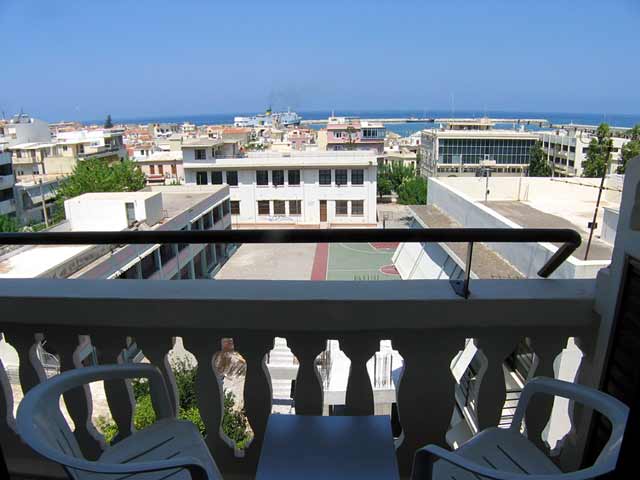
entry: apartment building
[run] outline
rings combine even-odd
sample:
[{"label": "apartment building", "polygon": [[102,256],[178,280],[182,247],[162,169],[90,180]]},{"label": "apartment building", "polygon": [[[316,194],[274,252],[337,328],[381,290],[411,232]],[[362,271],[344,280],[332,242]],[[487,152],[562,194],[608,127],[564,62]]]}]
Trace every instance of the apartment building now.
[{"label": "apartment building", "polygon": [[423,130],[419,150],[421,154],[420,168],[422,176],[471,176],[483,174],[483,170],[490,170],[490,175],[522,175],[526,170],[530,160],[529,151],[538,139],[537,133],[520,130],[496,129],[491,121],[484,119],[449,122],[438,129]]},{"label": "apartment building", "polygon": [[30,142],[16,144],[10,147],[13,154],[13,161],[17,176],[34,175],[66,175],[72,172],[78,161],[90,158],[102,158],[111,162],[124,160],[127,156],[122,137],[123,132],[116,130],[79,130],[81,131],[62,132],[54,139],[42,142]]},{"label": "apartment building", "polygon": [[357,118],[347,117],[329,117],[326,129],[318,131],[318,144],[321,150],[333,151],[352,150],[363,150],[374,151],[379,154],[383,154],[386,129],[382,123],[375,122],[363,121]]},{"label": "apartment building", "polygon": [[6,121],[0,121],[0,146],[9,147],[22,143],[41,142],[47,142],[51,140],[51,135],[48,123],[25,114],[19,114]]},{"label": "apartment building", "polygon": [[11,154],[9,151],[5,151],[3,146],[0,146],[0,215],[4,215],[15,216],[16,209],[15,204],[13,186],[14,188],[15,179],[11,159]]},{"label": "apartment building", "polygon": [[[11,252],[0,259],[0,278],[68,278],[103,279],[210,279],[234,250],[234,246],[225,244],[190,245],[186,244],[165,245],[85,245],[63,246],[36,246]],[[229,190],[227,186],[191,187],[167,187],[150,187],[141,192],[117,192],[89,193],[65,201],[66,221],[61,228],[67,231],[179,230],[218,230],[231,228]]]},{"label": "apartment building", "polygon": [[134,161],[145,175],[148,184],[184,183],[184,172],[181,151],[170,150],[168,151],[159,151],[151,152],[143,156],[137,156],[133,158]]},{"label": "apartment building", "polygon": [[186,185],[228,184],[230,189],[231,211],[234,224],[240,227],[261,225],[354,226],[376,226],[376,190],[377,160],[375,152],[330,152],[250,153],[242,157],[221,158],[214,155],[212,148],[183,145],[183,161]]},{"label": "apartment building", "polygon": [[[588,130],[577,127],[568,127],[550,132],[542,132],[540,136],[542,147],[549,163],[553,168],[554,176],[572,177],[577,176],[582,176],[584,164],[587,158],[590,143],[595,136],[593,128]],[[622,147],[629,139],[614,137],[612,139],[613,144],[612,151],[610,169],[609,173],[615,173],[622,162]]]}]

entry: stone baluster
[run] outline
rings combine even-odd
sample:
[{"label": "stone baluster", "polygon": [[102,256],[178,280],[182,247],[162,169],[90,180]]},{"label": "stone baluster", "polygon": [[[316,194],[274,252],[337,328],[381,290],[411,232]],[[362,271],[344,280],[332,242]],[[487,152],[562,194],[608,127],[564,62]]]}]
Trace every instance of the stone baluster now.
[{"label": "stone baluster", "polygon": [[247,370],[244,389],[244,404],[246,413],[254,435],[253,439],[246,453],[243,468],[253,476],[256,470],[267,422],[272,409],[272,390],[270,376],[265,363],[265,357],[273,345],[273,335],[258,333],[260,334],[243,333],[242,335],[234,338],[236,348],[246,360]]},{"label": "stone baluster", "polygon": [[[105,446],[104,438],[96,429],[91,420],[93,406],[90,385],[83,385],[82,387],[69,390],[63,395],[65,404],[68,412],[75,424],[74,434],[86,459],[97,459]],[[46,331],[47,347],[58,355],[60,362],[60,372],[62,373],[82,366],[78,357],[79,339],[76,331],[57,326]]]},{"label": "stone baluster", "polygon": [[486,369],[480,380],[477,410],[479,431],[492,427],[496,427],[499,423],[506,398],[506,389],[503,365],[506,358],[514,351],[522,337],[515,332],[507,331],[492,330],[492,334],[481,333],[476,340],[476,346],[481,350],[487,361]]},{"label": "stone baluster", "polygon": [[340,348],[349,358],[351,362],[346,394],[346,415],[373,415],[374,411],[374,402],[372,385],[366,365],[367,361],[379,350],[380,339],[378,335],[374,334],[358,332],[358,334],[340,335]]},{"label": "stone baluster", "polygon": [[[131,435],[135,429],[133,423],[135,407],[135,400],[130,380],[111,380],[104,382],[104,389],[111,414],[118,428],[118,433],[110,443],[114,444]],[[91,333],[91,341],[96,349],[99,363],[106,364],[123,363],[124,359],[122,354],[126,343],[126,332],[120,329],[106,329],[101,329]]]},{"label": "stone baluster", "polygon": [[[541,376],[554,378],[554,361],[557,357],[567,345],[568,335],[558,329],[539,332],[535,332],[535,334],[530,336],[532,343],[532,348],[538,356],[538,366],[535,372],[536,377]],[[531,400],[525,415],[525,421],[528,439],[544,452],[548,452],[548,445],[542,439],[542,433],[550,418],[551,411],[553,406],[554,397],[550,395],[536,395]]]},{"label": "stone baluster", "polygon": [[175,346],[175,338],[165,334],[157,335],[151,331],[147,330],[142,332],[136,332],[135,340],[139,348],[141,348],[146,358],[154,365],[158,367],[162,374],[166,383],[172,407],[175,415],[179,410],[179,397],[175,377],[172,370],[168,355],[168,352]]},{"label": "stone baluster", "polygon": [[319,334],[300,335],[295,334],[286,336],[290,343],[290,348],[299,361],[299,368],[296,380],[294,402],[296,414],[305,415],[321,415],[323,404],[323,393],[322,386],[315,363],[316,358],[321,351],[326,347],[326,340]]},{"label": "stone baluster", "polygon": [[225,476],[234,469],[236,462],[233,450],[223,439],[221,435],[224,401],[223,397],[222,380],[216,375],[213,364],[213,354],[220,349],[220,342],[223,335],[215,331],[188,331],[182,336],[184,347],[195,356],[198,364],[195,380],[197,398],[200,415],[207,431],[205,440],[217,464]]},{"label": "stone baluster", "polygon": [[390,336],[394,347],[404,359],[404,371],[397,392],[399,416],[403,431],[404,439],[397,452],[401,477],[409,477],[413,458],[416,449],[431,443],[446,446],[445,435],[449,428],[454,405],[454,380],[450,368],[451,361],[464,344],[464,332],[456,333],[449,330],[416,331],[398,332]]}]

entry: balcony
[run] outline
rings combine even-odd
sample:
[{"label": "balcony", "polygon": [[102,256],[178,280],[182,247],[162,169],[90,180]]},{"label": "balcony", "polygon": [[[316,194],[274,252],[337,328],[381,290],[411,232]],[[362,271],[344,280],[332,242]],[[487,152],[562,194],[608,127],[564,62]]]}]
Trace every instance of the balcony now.
[{"label": "balcony", "polygon": [[[607,344],[626,255],[640,256],[638,206],[634,196],[640,182],[640,164],[627,180],[613,264],[596,279],[473,280],[465,296],[443,280],[323,282],[281,281],[196,281],[13,279],[1,280],[0,299],[0,328],[7,342],[16,349],[20,361],[18,376],[23,392],[47,377],[42,361],[34,353],[42,341],[59,357],[61,371],[77,368],[88,337],[101,364],[122,360],[122,351],[134,341],[149,361],[160,367],[170,387],[175,406],[179,395],[167,359],[177,336],[197,361],[197,400],[207,432],[206,442],[226,479],[254,477],[268,415],[272,412],[274,385],[266,365],[276,337],[285,337],[298,363],[293,403],[296,415],[322,414],[327,394],[315,360],[325,349],[327,339],[336,339],[350,363],[342,413],[349,415],[374,415],[380,388],[367,365],[380,349],[380,340],[388,340],[403,359],[403,369],[393,382],[400,429],[396,436],[398,463],[402,477],[408,477],[414,451],[428,442],[446,446],[461,386],[476,392],[468,406],[479,429],[498,425],[508,414],[505,368],[525,338],[535,357],[535,375],[556,376],[557,360],[570,341],[580,349],[581,360],[572,380],[591,386],[598,384],[603,362],[602,346]],[[192,243],[219,242],[302,242],[313,236],[318,241],[363,241],[374,233],[379,241],[391,241],[398,231],[355,231],[270,232],[238,231],[166,233],[150,239],[159,232],[115,232],[99,241],[100,232],[85,238],[106,243],[176,243],[188,234]],[[221,381],[212,367],[212,359],[229,337],[246,362],[244,405],[254,438],[244,453],[233,449],[219,433],[222,419]],[[53,477],[58,470],[39,461],[18,440],[14,432],[8,375],[0,375],[5,388],[0,390],[5,413],[0,427],[1,443],[11,471]],[[591,413],[565,405],[571,427],[563,430],[551,447],[557,463],[566,468],[577,467],[584,455]],[[103,449],[103,441],[91,422],[92,390],[70,392],[65,400],[80,446],[91,457]],[[106,400],[121,436],[133,434],[134,401],[129,383],[111,382],[105,385]],[[534,401],[526,415],[527,435],[544,450],[551,450],[543,434],[555,408],[551,400]],[[485,368],[466,380],[453,374],[451,367],[471,340],[485,359]],[[39,243],[80,242],[68,234],[17,235],[0,237],[5,242]],[[457,231],[457,241],[500,241],[478,231]],[[545,277],[563,261],[564,247],[539,272]],[[437,241],[442,232],[408,231],[402,235],[427,235],[423,241]]]},{"label": "balcony", "polygon": [[0,175],[0,189],[5,189],[13,186],[15,182],[15,179],[13,175]]},{"label": "balcony", "polygon": [[15,204],[15,200],[13,199],[7,199],[9,200],[0,201],[0,215],[6,215],[15,212],[16,209]]}]

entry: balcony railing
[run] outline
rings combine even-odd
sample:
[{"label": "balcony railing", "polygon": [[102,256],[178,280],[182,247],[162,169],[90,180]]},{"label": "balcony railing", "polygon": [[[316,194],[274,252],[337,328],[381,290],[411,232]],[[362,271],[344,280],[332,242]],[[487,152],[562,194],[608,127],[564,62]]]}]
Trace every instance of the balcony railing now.
[{"label": "balcony railing", "polygon": [[[176,409],[179,395],[167,358],[177,336],[198,362],[196,381],[199,409],[207,431],[206,441],[225,478],[254,476],[268,416],[272,410],[272,386],[264,361],[277,337],[285,337],[299,364],[293,399],[296,414],[322,414],[325,394],[315,360],[325,349],[327,339],[335,339],[351,361],[344,404],[345,415],[374,415],[375,393],[366,364],[380,348],[380,340],[388,340],[403,358],[404,368],[394,387],[402,433],[397,438],[397,452],[402,476],[408,475],[414,450],[428,443],[444,444],[454,410],[456,382],[450,366],[471,338],[486,359],[486,368],[475,381],[478,396],[473,400],[479,429],[497,425],[502,417],[507,390],[503,366],[525,338],[538,359],[535,375],[554,376],[554,361],[567,345],[568,338],[575,338],[584,356],[576,381],[590,382],[589,363],[599,320],[593,311],[594,280],[475,280],[465,299],[455,293],[448,283],[437,280],[385,282],[220,281],[166,281],[130,280],[110,282],[98,280],[10,279],[0,281],[0,330],[19,356],[19,382],[24,393],[47,376],[36,348],[46,339],[47,350],[58,355],[61,371],[81,367],[80,353],[89,338],[100,363],[123,361],[122,350],[135,341],[149,361],[158,366],[167,380]],[[0,235],[0,244],[90,244],[392,242],[556,242],[565,244],[538,271],[545,278],[579,245],[579,236],[571,230],[430,229],[426,230],[316,230],[52,233]],[[230,337],[246,362],[244,405],[255,438],[241,459],[221,436],[222,408],[221,381],[212,367],[212,356],[221,349],[221,339]],[[14,435],[10,381],[0,368],[0,407],[0,439],[11,470],[33,474],[38,464],[48,476],[55,471],[39,462]],[[80,445],[88,456],[97,456],[105,444],[91,421],[92,397],[89,388],[64,397]],[[110,382],[104,386],[108,404],[121,437],[133,434],[134,399],[128,382]],[[526,417],[527,435],[545,450],[542,433],[549,420],[552,401],[542,400],[531,405]],[[560,462],[574,467],[581,454],[585,424],[582,410],[573,411],[573,442],[565,442]]]}]

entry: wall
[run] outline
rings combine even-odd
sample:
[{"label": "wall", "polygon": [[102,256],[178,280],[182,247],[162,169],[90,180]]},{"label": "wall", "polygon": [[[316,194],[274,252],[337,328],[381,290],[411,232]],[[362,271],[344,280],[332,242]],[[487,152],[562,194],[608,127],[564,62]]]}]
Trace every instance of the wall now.
[{"label": "wall", "polygon": [[619,215],[619,211],[611,208],[605,207],[603,215],[603,223],[601,233],[601,239],[606,242],[613,245],[615,243],[616,231],[618,223]]},{"label": "wall", "polygon": [[[320,223],[319,208],[320,200],[327,200],[327,222],[335,224],[376,224],[376,166],[359,166],[355,167],[343,166],[348,170],[355,168],[364,169],[364,185],[350,185],[350,171],[348,175],[349,185],[335,186],[335,175],[332,177],[334,181],[333,185],[319,186],[319,168],[309,168],[289,167],[300,171],[300,185],[288,186],[288,167],[263,167],[269,172],[269,185],[261,186],[256,185],[256,170],[252,169],[238,170],[238,186],[230,186],[231,201],[240,201],[240,215],[235,215],[233,221],[238,224],[249,223],[303,224],[316,225]],[[284,215],[286,216],[258,215],[256,202],[260,200],[301,200],[302,215],[298,216]],[[335,200],[364,200],[364,216],[335,216]],[[210,176],[211,168],[185,168],[185,182],[189,185],[196,184],[196,171],[207,171]],[[285,172],[285,185],[276,187],[272,185],[271,170],[282,168]],[[226,169],[223,174],[223,182],[226,182]],[[335,166],[326,168],[335,170]]]},{"label": "wall", "polygon": [[[468,196],[445,184],[443,179],[428,178],[428,204],[434,204],[444,212],[463,226],[469,228],[523,228],[517,224]],[[527,278],[536,278],[538,269],[544,265],[557,249],[554,245],[547,243],[496,243],[486,245],[499,254]],[[600,269],[606,266],[609,262],[593,261],[583,261],[570,257],[552,274],[551,278],[594,278]],[[466,181],[470,179],[452,179],[448,178],[446,184],[450,180],[461,180]]]},{"label": "wall", "polygon": [[125,203],[134,203],[136,221],[145,221],[149,226],[157,223],[162,217],[162,197],[160,192],[152,195],[146,194],[115,195],[111,197],[99,198],[83,195],[65,201],[65,213],[70,222],[73,231],[115,231],[122,230],[128,227]]}]

